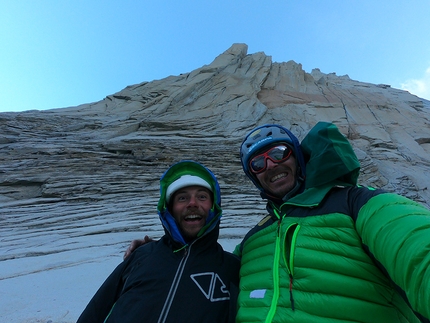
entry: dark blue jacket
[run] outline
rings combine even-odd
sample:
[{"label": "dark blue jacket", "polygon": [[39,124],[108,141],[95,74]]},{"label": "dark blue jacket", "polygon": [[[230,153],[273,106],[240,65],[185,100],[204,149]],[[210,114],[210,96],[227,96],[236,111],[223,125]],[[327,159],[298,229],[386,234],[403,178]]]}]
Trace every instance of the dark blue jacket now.
[{"label": "dark blue jacket", "polygon": [[140,247],[129,257],[116,268],[99,289],[79,318],[78,323],[93,323],[162,322],[197,322],[234,322],[238,290],[240,260],[235,256],[223,250],[216,240],[218,228],[195,241],[188,247],[175,252],[175,243],[166,235],[156,242],[149,243]]}]

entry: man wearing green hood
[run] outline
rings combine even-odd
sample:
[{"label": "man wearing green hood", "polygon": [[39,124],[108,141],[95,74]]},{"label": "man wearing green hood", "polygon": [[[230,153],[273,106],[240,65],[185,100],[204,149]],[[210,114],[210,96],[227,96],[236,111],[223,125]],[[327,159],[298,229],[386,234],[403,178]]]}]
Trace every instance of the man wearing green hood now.
[{"label": "man wearing green hood", "polygon": [[223,250],[217,241],[222,210],[219,184],[212,172],[201,164],[191,161],[182,161],[169,168],[160,179],[160,197],[157,210],[166,234],[159,241],[142,246],[116,268],[103,284],[89,303],[79,318],[77,323],[98,323],[179,322],[234,322],[236,311],[240,262],[239,258]]},{"label": "man wearing green hood", "polygon": [[310,131],[301,143],[290,131],[280,125],[266,125],[255,128],[246,137],[241,146],[241,161],[244,172],[259,190],[262,198],[267,200],[268,215],[248,233],[234,253],[242,257],[237,322],[292,322],[296,323],[361,322],[375,323],[429,322],[430,314],[430,210],[422,205],[399,195],[357,185],[360,164],[350,144],[333,123],[319,122]]}]

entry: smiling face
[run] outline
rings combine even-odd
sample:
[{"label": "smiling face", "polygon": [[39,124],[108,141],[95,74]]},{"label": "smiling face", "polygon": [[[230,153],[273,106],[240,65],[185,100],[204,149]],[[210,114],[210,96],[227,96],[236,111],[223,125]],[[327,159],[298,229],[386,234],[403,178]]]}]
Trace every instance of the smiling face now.
[{"label": "smiling face", "polygon": [[269,159],[270,158],[266,159],[266,169],[262,172],[255,175],[257,179],[260,183],[263,189],[268,193],[278,198],[282,198],[290,191],[295,187],[297,176],[297,168],[295,156],[291,155],[288,159],[280,163],[276,163]]},{"label": "smiling face", "polygon": [[176,221],[181,232],[185,240],[188,241],[194,239],[205,224],[210,210],[213,204],[213,195],[211,191],[201,186],[188,186],[178,190],[173,194],[172,201],[172,208],[171,212]]}]

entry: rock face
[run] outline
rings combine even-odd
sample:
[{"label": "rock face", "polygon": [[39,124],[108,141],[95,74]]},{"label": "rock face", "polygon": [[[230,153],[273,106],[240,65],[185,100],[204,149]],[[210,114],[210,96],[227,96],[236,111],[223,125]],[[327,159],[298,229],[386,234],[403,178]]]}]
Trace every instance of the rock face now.
[{"label": "rock face", "polygon": [[[99,102],[68,108],[18,113],[0,113],[0,230],[2,238],[0,260],[57,253],[85,246],[85,236],[113,232],[134,232],[133,237],[140,237],[142,231],[156,237],[163,233],[155,211],[158,195],[159,178],[171,164],[182,159],[197,160],[209,167],[218,177],[222,188],[224,212],[220,237],[239,238],[264,214],[265,204],[243,174],[240,166],[239,147],[244,135],[255,126],[267,123],[279,123],[290,129],[301,139],[319,121],[333,121],[351,142],[362,164],[360,183],[397,192],[425,204],[430,205],[430,102],[386,85],[377,85],[355,81],[346,76],[322,73],[317,68],[308,74],[296,62],[277,63],[263,53],[247,54],[246,44],[235,44],[211,63],[189,73],[129,86]],[[39,237],[48,231],[52,238],[52,244],[37,243]],[[120,243],[128,243],[128,238]]]},{"label": "rock face", "polygon": [[363,167],[361,183],[400,192],[423,202],[429,200],[429,193],[426,189],[430,178],[430,117],[429,102],[387,85],[376,85],[354,81],[347,77],[321,73],[317,68],[308,74],[296,62],[276,63],[263,53],[247,54],[247,45],[235,44],[211,63],[189,73],[130,86],[98,102],[71,108],[0,114],[0,201],[14,208],[24,204],[39,204],[46,200],[57,201],[115,199],[126,194],[139,198],[152,195],[157,189],[159,175],[173,162],[186,158],[199,160],[214,170],[226,191],[256,195],[241,172],[238,154],[238,149],[243,136],[254,126],[266,123],[279,123],[289,128],[301,139],[313,125],[320,120],[334,122],[348,138],[356,150]]}]

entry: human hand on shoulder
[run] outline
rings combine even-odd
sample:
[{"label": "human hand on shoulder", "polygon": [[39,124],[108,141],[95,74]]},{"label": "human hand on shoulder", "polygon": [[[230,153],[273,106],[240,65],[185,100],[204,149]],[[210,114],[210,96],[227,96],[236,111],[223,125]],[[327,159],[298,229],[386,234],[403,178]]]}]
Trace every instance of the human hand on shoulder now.
[{"label": "human hand on shoulder", "polygon": [[132,241],[125,252],[123,258],[124,260],[129,256],[131,255],[133,251],[137,249],[139,247],[147,243],[154,241],[153,239],[146,235],[144,238],[145,239],[137,239]]}]

